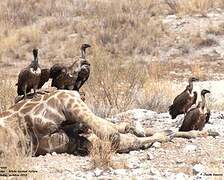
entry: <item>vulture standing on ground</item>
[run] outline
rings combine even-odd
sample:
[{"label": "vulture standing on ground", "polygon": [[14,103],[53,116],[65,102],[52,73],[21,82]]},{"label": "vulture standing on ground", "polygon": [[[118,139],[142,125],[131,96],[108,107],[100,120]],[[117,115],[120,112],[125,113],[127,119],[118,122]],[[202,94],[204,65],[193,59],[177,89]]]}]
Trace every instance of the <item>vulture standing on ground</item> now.
[{"label": "vulture standing on ground", "polygon": [[62,64],[56,64],[51,67],[50,72],[50,78],[52,78],[52,82],[51,86],[56,88],[59,89],[78,90],[88,78],[89,76],[89,65],[90,65],[85,59],[86,48],[92,47],[88,44],[82,44],[81,49],[81,60],[77,60],[70,66],[66,66]]},{"label": "vulture standing on ground", "polygon": [[173,103],[169,108],[169,114],[171,115],[172,119],[174,119],[180,114],[185,114],[192,105],[196,103],[197,97],[197,92],[193,92],[192,94],[193,87],[193,83],[194,81],[198,81],[199,79],[194,77],[190,77],[192,78],[189,78],[189,84],[187,85],[185,90],[174,99]]},{"label": "vulture standing on ground", "polygon": [[26,97],[28,92],[30,92],[32,88],[34,91],[35,96],[36,94],[36,90],[38,87],[40,81],[41,75],[41,70],[38,61],[38,49],[33,49],[33,56],[34,58],[29,66],[25,68],[19,73],[17,86],[17,91],[18,95],[24,95],[24,100]]},{"label": "vulture standing on ground", "polygon": [[202,101],[198,103],[197,107],[193,108],[189,111],[187,113],[185,117],[181,127],[180,127],[179,131],[183,131],[198,130],[202,130],[205,125],[209,120],[210,116],[210,111],[211,110],[207,109],[205,97],[205,94],[210,93],[210,91],[203,89],[201,92],[201,97]]}]

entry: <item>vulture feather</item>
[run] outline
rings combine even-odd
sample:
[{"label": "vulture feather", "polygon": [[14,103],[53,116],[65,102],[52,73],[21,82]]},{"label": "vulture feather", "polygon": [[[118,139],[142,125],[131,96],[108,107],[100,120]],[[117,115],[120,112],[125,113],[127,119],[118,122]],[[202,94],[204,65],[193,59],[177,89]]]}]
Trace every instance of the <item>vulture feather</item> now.
[{"label": "vulture feather", "polygon": [[34,94],[36,94],[36,90],[38,87],[38,85],[40,80],[41,74],[41,70],[38,61],[38,49],[33,49],[33,55],[34,59],[32,61],[30,65],[25,68],[21,70],[18,77],[17,90],[18,95],[24,95],[24,98],[26,98],[27,93],[31,91],[32,88],[34,90]]},{"label": "vulture feather", "polygon": [[185,114],[194,103],[195,105],[197,98],[197,93],[195,92],[192,93],[193,87],[193,82],[198,80],[199,79],[193,77],[189,79],[189,85],[187,85],[186,89],[174,99],[173,103],[170,107],[169,105],[169,114],[171,115],[172,119],[174,119],[180,114]]},{"label": "vulture feather", "polygon": [[210,111],[206,106],[205,95],[206,93],[210,93],[210,91],[204,89],[204,90],[201,91],[201,95],[202,101],[198,103],[197,107],[193,108],[189,111],[188,111],[180,128],[179,131],[183,131],[198,130],[202,130],[205,125],[208,121],[210,116]]},{"label": "vulture feather", "polygon": [[56,64],[51,67],[50,72],[50,78],[52,78],[52,82],[51,86],[56,88],[59,89],[78,90],[85,82],[88,79],[90,71],[89,66],[91,65],[85,59],[86,48],[92,47],[88,44],[82,44],[81,49],[80,47],[81,53],[81,60],[76,60],[71,66],[67,66],[62,64]]}]

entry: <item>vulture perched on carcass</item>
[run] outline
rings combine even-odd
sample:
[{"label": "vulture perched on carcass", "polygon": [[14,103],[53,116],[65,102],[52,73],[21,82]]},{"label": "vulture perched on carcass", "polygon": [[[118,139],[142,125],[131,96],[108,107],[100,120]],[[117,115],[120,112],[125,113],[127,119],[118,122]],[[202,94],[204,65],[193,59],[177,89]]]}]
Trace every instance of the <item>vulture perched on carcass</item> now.
[{"label": "vulture perched on carcass", "polygon": [[82,44],[80,49],[81,51],[81,55],[80,60],[76,60],[71,66],[66,66],[62,64],[56,64],[51,67],[50,72],[50,78],[52,78],[52,82],[51,86],[60,89],[76,90],[78,91],[88,78],[90,73],[90,67],[89,69],[90,64],[88,62],[85,58],[86,50],[87,48],[92,47],[88,44]]},{"label": "vulture perched on carcass", "polygon": [[36,90],[38,87],[40,81],[41,75],[41,69],[38,62],[38,49],[33,49],[33,59],[30,65],[25,68],[21,70],[18,77],[17,90],[18,95],[24,95],[24,99],[25,99],[27,95],[31,90],[32,89],[34,90],[34,94],[36,94]]}]

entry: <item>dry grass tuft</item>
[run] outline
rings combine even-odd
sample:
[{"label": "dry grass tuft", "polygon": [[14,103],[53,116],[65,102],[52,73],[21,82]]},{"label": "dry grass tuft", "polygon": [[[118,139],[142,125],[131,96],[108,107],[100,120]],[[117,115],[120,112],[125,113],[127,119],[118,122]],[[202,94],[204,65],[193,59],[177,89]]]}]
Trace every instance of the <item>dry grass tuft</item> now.
[{"label": "dry grass tuft", "polygon": [[218,43],[217,41],[213,39],[206,36],[205,37],[203,36],[199,33],[191,37],[191,40],[194,45],[195,48],[199,48],[208,47],[215,45],[219,44]]},{"label": "dry grass tuft", "polygon": [[15,82],[10,80],[1,80],[0,83],[0,112],[5,110],[10,107],[14,103],[14,99],[16,94],[16,89]]},{"label": "dry grass tuft", "polygon": [[174,93],[172,89],[172,84],[168,81],[162,81],[164,80],[157,81],[151,80],[153,81],[148,81],[145,83],[143,91],[141,92],[140,93],[137,99],[137,106],[138,108],[142,108],[152,110],[159,112],[166,112],[174,96]]},{"label": "dry grass tuft", "polygon": [[123,59],[119,58],[108,57],[107,53],[103,53],[99,50],[95,51],[97,52],[93,52],[93,65],[90,80],[88,81],[86,89],[88,95],[93,98],[87,98],[89,104],[92,104],[94,112],[101,116],[101,117],[105,117],[118,112],[126,110],[132,106],[135,100],[135,95],[136,97],[138,91],[143,85],[146,77],[144,73],[145,69],[142,65],[137,65],[137,63],[129,63],[125,64]]},{"label": "dry grass tuft", "polygon": [[[183,14],[200,14],[204,16],[205,16],[209,9],[211,9],[218,6],[219,8],[220,6],[221,0],[215,1],[216,0],[166,0],[165,2],[169,7],[172,13]],[[219,3],[217,2],[219,1]]]},{"label": "dry grass tuft", "polygon": [[99,167],[106,168],[111,167],[113,163],[112,158],[115,153],[115,149],[113,149],[111,141],[110,142],[109,138],[102,140],[97,137],[96,136],[92,142],[92,146],[90,150],[90,154],[91,162],[93,166],[93,168]]},{"label": "dry grass tuft", "polygon": [[0,126],[0,163],[1,167],[2,165],[10,169],[17,169],[21,168],[22,169],[27,168],[24,166],[25,158],[25,157],[30,156],[31,156],[32,152],[32,146],[25,122],[22,121],[16,117],[12,117],[9,121],[5,122],[5,126]]},{"label": "dry grass tuft", "polygon": [[94,135],[94,137],[92,141],[91,139],[92,146],[90,150],[90,156],[92,168],[99,168],[108,169],[106,168],[121,169],[128,168],[127,162],[124,160],[119,159],[119,161],[113,159],[114,156],[116,151],[116,145],[112,145],[111,140],[110,142],[109,138],[106,138],[103,140],[100,139]]}]

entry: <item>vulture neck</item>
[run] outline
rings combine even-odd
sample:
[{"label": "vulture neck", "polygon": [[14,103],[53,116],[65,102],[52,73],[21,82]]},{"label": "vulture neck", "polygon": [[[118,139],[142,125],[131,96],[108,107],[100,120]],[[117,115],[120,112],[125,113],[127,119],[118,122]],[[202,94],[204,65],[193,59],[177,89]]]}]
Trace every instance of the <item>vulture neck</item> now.
[{"label": "vulture neck", "polygon": [[192,92],[193,88],[193,82],[191,81],[189,81],[188,89],[190,93]]},{"label": "vulture neck", "polygon": [[205,94],[201,94],[202,103],[201,106],[203,110],[206,105],[206,103]]},{"label": "vulture neck", "polygon": [[38,70],[37,69],[39,65],[38,62],[38,58],[36,57],[34,57],[34,59],[31,63],[32,68],[34,68],[34,70]]},{"label": "vulture neck", "polygon": [[81,50],[81,54],[80,58],[85,59],[85,49],[81,48],[80,52]]}]

